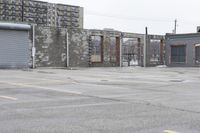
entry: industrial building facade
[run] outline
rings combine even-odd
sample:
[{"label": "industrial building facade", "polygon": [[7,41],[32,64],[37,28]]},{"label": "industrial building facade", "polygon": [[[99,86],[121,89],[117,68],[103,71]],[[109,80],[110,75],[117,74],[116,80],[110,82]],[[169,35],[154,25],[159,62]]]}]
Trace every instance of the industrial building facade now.
[{"label": "industrial building facade", "polygon": [[[132,66],[134,65],[139,66],[143,66],[144,53],[143,49],[144,43],[144,34],[139,34],[122,32],[113,30],[99,30],[77,29],[71,29],[51,27],[39,27],[37,26],[35,30],[35,36],[36,58],[36,67],[90,67],[111,67],[128,66]],[[164,36],[149,35],[148,38],[149,42],[153,42],[147,47],[148,51],[151,49],[151,52],[148,52],[147,57],[147,66],[154,66],[164,64],[164,60],[161,59],[164,57],[164,49],[163,44]],[[159,50],[155,49],[159,48]]]},{"label": "industrial building facade", "polygon": [[[59,4],[54,4],[45,2],[30,0],[0,0],[0,20],[4,22],[0,28],[1,40],[0,44],[1,48],[0,55],[0,68],[4,68],[45,67],[107,67],[130,66],[144,66],[144,62],[148,66],[154,66],[164,64],[164,36],[154,35],[150,35],[146,36],[146,41],[144,34],[129,33],[107,29],[103,30],[95,30],[83,29],[83,9],[82,7]],[[144,45],[147,41],[146,51],[144,51]],[[25,29],[22,27],[32,27]]]},{"label": "industrial building facade", "polygon": [[58,27],[75,28],[83,28],[83,8],[78,6],[64,5],[60,4],[56,4],[39,1],[31,0],[0,0],[0,21],[13,22],[22,22],[30,24],[35,24],[45,26],[54,26]]},{"label": "industrial building facade", "polygon": [[[0,68],[13,68],[36,67],[108,67],[131,66],[143,66],[144,62],[144,34],[127,33],[118,31],[97,30],[77,29],[69,29],[61,27],[35,26],[30,29],[22,30],[20,28],[21,24],[5,23],[1,23],[8,28],[0,27],[0,32],[2,37],[0,42],[1,48],[5,47],[0,53]],[[151,44],[147,46],[147,66],[153,66],[165,63],[160,59],[165,54],[161,52],[165,50],[163,50],[162,43],[164,38],[163,36],[148,35],[148,40]],[[23,59],[24,65],[17,64],[21,57],[25,57]],[[9,28],[16,24],[19,28],[13,29]],[[6,65],[1,63],[2,60],[8,61]],[[12,63],[7,57],[17,62]],[[11,46],[10,44],[9,40],[13,40],[12,44]],[[11,38],[17,39],[15,41]],[[30,26],[29,24],[24,26]],[[6,55],[10,53],[10,56]],[[19,53],[16,55],[13,53]],[[23,42],[19,41],[26,40]],[[24,34],[17,34],[22,33]]]},{"label": "industrial building facade", "polygon": [[200,66],[200,33],[192,33],[188,34],[167,34],[166,37],[166,49],[165,47],[166,55],[166,63],[168,66],[181,67],[193,67]]}]

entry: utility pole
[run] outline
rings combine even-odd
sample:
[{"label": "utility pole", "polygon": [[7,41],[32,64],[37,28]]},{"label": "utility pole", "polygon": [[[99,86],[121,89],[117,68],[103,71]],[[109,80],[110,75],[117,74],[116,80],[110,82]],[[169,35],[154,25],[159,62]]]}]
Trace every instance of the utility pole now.
[{"label": "utility pole", "polygon": [[177,19],[175,19],[175,23],[174,32],[175,35],[177,32]]},{"label": "utility pole", "polygon": [[121,32],[121,36],[120,39],[121,37],[120,42],[120,67],[123,67],[123,62],[122,59],[123,61],[122,55],[123,57],[122,53],[122,49],[124,41],[123,43],[123,40],[124,34],[122,33]]},{"label": "utility pole", "polygon": [[148,29],[146,26],[145,30],[144,41],[143,55],[143,64],[144,62],[143,66],[146,67],[147,65],[147,51],[148,37]]}]

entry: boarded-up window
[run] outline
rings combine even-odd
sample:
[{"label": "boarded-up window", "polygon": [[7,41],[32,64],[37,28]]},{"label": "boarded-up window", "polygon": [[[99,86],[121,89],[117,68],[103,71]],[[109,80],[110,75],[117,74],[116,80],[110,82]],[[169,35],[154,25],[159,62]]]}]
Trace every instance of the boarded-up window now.
[{"label": "boarded-up window", "polygon": [[200,63],[200,46],[195,46],[195,55],[196,63]]},{"label": "boarded-up window", "polygon": [[185,45],[182,45],[178,46],[171,46],[171,62],[174,63],[185,63],[186,61],[186,46]]},{"label": "boarded-up window", "polygon": [[91,36],[91,52],[92,50],[91,55],[91,62],[102,62],[102,45],[103,37],[101,36]]}]

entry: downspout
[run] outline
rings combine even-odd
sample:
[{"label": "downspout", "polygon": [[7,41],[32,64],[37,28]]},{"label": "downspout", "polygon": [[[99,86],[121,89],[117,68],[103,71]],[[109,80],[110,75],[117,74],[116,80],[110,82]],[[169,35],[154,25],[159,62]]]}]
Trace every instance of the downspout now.
[{"label": "downspout", "polygon": [[121,33],[121,37],[120,48],[120,67],[123,67],[122,62],[122,52],[123,40],[123,33]]},{"label": "downspout", "polygon": [[146,35],[144,35],[144,41],[143,54],[143,67],[146,67]]},{"label": "downspout", "polygon": [[69,36],[68,29],[66,29],[66,41],[67,45],[66,49],[67,55],[66,54],[67,58],[66,56],[67,60],[66,58],[67,62],[66,64],[68,68],[70,66],[69,61]]}]

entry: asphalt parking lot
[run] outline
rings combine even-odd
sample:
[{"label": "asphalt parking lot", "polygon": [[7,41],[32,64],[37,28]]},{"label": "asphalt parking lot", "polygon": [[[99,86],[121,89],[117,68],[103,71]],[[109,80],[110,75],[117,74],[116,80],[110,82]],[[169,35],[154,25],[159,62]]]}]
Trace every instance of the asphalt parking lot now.
[{"label": "asphalt parking lot", "polygon": [[14,70],[0,70],[0,133],[200,133],[200,68],[144,68],[134,67],[132,68],[82,68],[73,70],[57,69]]}]

